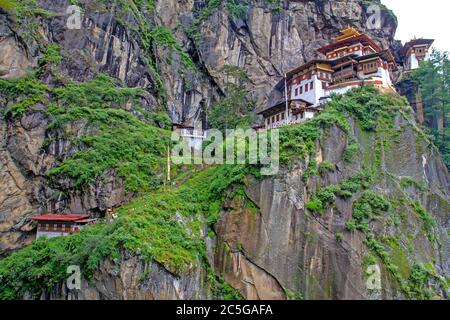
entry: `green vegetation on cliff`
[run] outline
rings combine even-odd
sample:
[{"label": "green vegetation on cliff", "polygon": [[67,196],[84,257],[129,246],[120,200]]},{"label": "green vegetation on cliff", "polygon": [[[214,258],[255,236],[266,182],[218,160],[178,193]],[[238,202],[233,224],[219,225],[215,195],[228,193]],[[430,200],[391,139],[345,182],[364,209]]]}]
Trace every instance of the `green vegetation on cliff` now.
[{"label": "green vegetation on cliff", "polygon": [[[310,211],[324,215],[338,197],[346,201],[352,201],[353,217],[347,224],[348,232],[362,232],[365,237],[365,242],[373,260],[379,259],[407,298],[429,298],[434,296],[437,286],[428,287],[437,280],[439,286],[444,287],[445,283],[434,270],[433,262],[426,263],[396,257],[406,255],[403,242],[411,244],[410,238],[398,240],[403,235],[401,219],[405,219],[404,215],[417,218],[423,225],[423,232],[414,237],[424,237],[432,245],[436,245],[434,234],[435,222],[429,213],[403,191],[401,180],[395,182],[405,201],[380,193],[376,183],[391,176],[382,167],[382,155],[390,146],[387,140],[396,132],[394,123],[399,114],[406,114],[408,107],[401,98],[394,95],[384,95],[371,88],[361,88],[343,96],[336,97],[318,117],[304,124],[283,128],[280,132],[281,143],[280,157],[285,169],[297,162],[307,161],[310,165],[309,175],[305,180],[306,184],[315,175],[335,174],[342,164],[350,165],[360,162],[362,170],[341,181],[318,189],[317,193],[311,196],[307,206]],[[245,184],[249,175],[259,176],[259,167],[247,165],[225,165],[207,168],[190,176],[179,186],[159,188],[144,194],[118,210],[119,218],[111,224],[99,224],[85,229],[80,233],[68,237],[36,241],[32,244],[0,261],[0,298],[5,299],[19,298],[29,291],[36,296],[62,282],[66,276],[65,270],[68,265],[79,265],[85,277],[90,279],[103,259],[109,258],[116,262],[120,261],[121,253],[126,250],[149,261],[157,262],[172,273],[179,275],[185,274],[200,264],[209,269],[204,240],[206,234],[213,235],[212,227],[217,221],[225,199],[240,196],[244,189],[235,186]],[[112,121],[111,127],[103,127],[106,123],[91,110],[86,113],[78,109],[74,117],[70,115],[68,120],[83,119],[96,123],[101,132],[86,139],[89,147],[77,153],[55,170],[74,173],[72,179],[83,181],[83,171],[76,171],[75,167],[82,167],[90,163],[103,163],[110,151],[119,148],[115,140],[130,136],[125,142],[137,148],[155,148],[155,156],[164,145],[163,140],[153,140],[158,132],[140,120],[106,114]],[[353,117],[356,127],[370,135],[378,152],[366,161],[359,161],[367,158],[363,146],[340,164],[325,163],[321,166],[315,159],[318,145],[323,137],[324,132],[336,125],[347,135],[348,144],[360,145],[352,135],[353,129],[349,116]],[[73,91],[83,97],[85,86],[67,86],[59,95],[58,107],[49,108],[49,114],[53,117],[62,119],[59,123],[64,124]],[[237,293],[221,281],[220,276],[212,275],[213,281],[218,293],[227,297],[238,297]],[[156,179],[146,168],[139,179],[131,178],[137,181],[142,180],[144,186]],[[118,110],[104,105],[93,109],[108,112]],[[109,167],[118,165],[113,162],[102,165],[94,175]],[[340,231],[336,236],[336,241],[345,241],[346,235]],[[390,230],[390,234],[380,234],[376,231],[380,226],[385,230]],[[126,136],[126,130],[132,130],[136,126],[136,136],[132,131]],[[124,154],[118,153],[112,160],[122,158]],[[123,95],[111,95],[121,101]],[[113,130],[119,129],[124,130],[122,135]],[[142,135],[143,142],[134,143]],[[142,190],[142,186],[137,185],[135,190]]]},{"label": "green vegetation on cliff", "polygon": [[[108,169],[115,169],[120,176],[125,179],[127,189],[131,191],[144,191],[161,183],[163,177],[158,177],[165,162],[166,150],[170,143],[170,131],[157,128],[151,119],[145,120],[136,116],[142,89],[121,87],[117,81],[105,75],[99,75],[92,80],[84,83],[70,83],[54,88],[42,84],[34,76],[12,81],[0,80],[0,91],[11,103],[3,115],[8,118],[20,116],[27,112],[33,112],[39,103],[46,105],[46,112],[50,121],[47,128],[53,132],[47,139],[45,147],[58,140],[70,140],[76,148],[76,152],[49,171],[48,175],[54,178],[67,177],[73,180],[75,188],[81,188],[94,183]],[[79,121],[86,124],[84,135],[77,132],[70,135],[68,127]],[[58,61],[56,53],[45,59],[46,64]]]},{"label": "green vegetation on cliff", "polygon": [[8,11],[12,10],[13,9],[17,6],[17,4],[16,0],[0,0],[0,9],[2,9]]},{"label": "green vegetation on cliff", "polygon": [[[337,196],[352,202],[352,218],[345,224],[349,232],[362,232],[366,238],[365,243],[370,251],[379,259],[398,285],[399,290],[408,298],[413,299],[434,298],[438,292],[447,288],[446,282],[421,271],[421,264],[407,259],[408,253],[404,243],[411,243],[412,240],[406,238],[401,241],[392,241],[391,237],[404,237],[404,226],[406,219],[413,219],[420,226],[419,233],[420,241],[429,242],[431,246],[436,246],[436,221],[432,215],[423,208],[420,202],[404,192],[404,188],[413,187],[420,193],[428,193],[427,189],[411,178],[397,179],[388,172],[386,155],[400,144],[399,138],[400,130],[397,123],[409,122],[408,116],[410,109],[404,98],[395,95],[381,94],[371,88],[359,88],[348,94],[336,97],[328,104],[326,109],[315,121],[324,121],[320,118],[330,116],[332,112],[341,115],[330,122],[337,123],[347,135],[347,148],[342,156],[342,161],[350,166],[359,162],[364,170],[356,175],[333,184],[319,188],[310,198],[305,207],[312,213],[324,215],[327,209],[334,207]],[[297,141],[293,145],[309,145],[308,152],[315,158],[315,148],[313,143],[322,135],[307,126],[313,124],[314,120],[309,123],[296,128],[307,128],[313,132],[312,139]],[[402,194],[401,198],[389,196],[387,190],[381,193],[378,184],[385,179],[394,180],[398,192]],[[421,131],[415,131],[415,139],[419,145],[423,142],[425,146],[431,146]],[[380,227],[389,230],[390,237],[383,236],[377,231]],[[304,172],[305,182],[312,176],[310,167]],[[347,116],[353,117],[355,128],[351,131]],[[353,130],[357,131],[362,142],[352,135]],[[337,241],[343,241],[344,235],[340,233]],[[308,154],[299,150],[295,153],[304,156]],[[314,168],[318,167],[315,161],[311,161]],[[321,128],[316,122],[313,128]],[[325,168],[333,168],[328,163]],[[404,121],[399,121],[400,116]],[[292,136],[291,141],[296,138]]]},{"label": "green vegetation on cliff", "polygon": [[434,142],[439,149],[448,168],[450,169],[450,121],[449,117],[450,111],[450,60],[447,52],[443,54],[434,49],[430,59],[422,62],[421,67],[412,73],[411,78],[417,83],[424,105],[424,110],[425,124],[434,139]]},{"label": "green vegetation on cliff", "polygon": [[[243,168],[237,167],[231,172],[225,166],[210,168],[194,175],[178,188],[160,189],[137,198],[127,205],[118,210],[119,218],[112,223],[96,225],[86,228],[79,233],[71,236],[49,239],[41,239],[0,261],[0,299],[20,299],[27,291],[38,297],[44,290],[50,290],[57,284],[67,279],[66,270],[69,265],[79,265],[86,279],[90,279],[102,260],[108,258],[117,262],[121,259],[121,251],[125,249],[150,261],[155,261],[171,272],[180,275],[192,269],[199,263],[206,262],[204,241],[205,221],[212,217],[217,217],[224,195],[222,191],[227,189],[232,183],[244,180]],[[226,295],[231,294],[225,285],[222,289]],[[220,184],[210,182],[220,180]]]},{"label": "green vegetation on cliff", "polygon": [[250,128],[253,119],[252,115],[255,101],[249,98],[250,92],[246,89],[249,79],[244,70],[236,66],[224,65],[221,70],[225,76],[226,80],[226,95],[216,102],[211,107],[211,113],[209,117],[209,121],[212,128],[220,130],[224,133],[226,129],[245,128]]}]

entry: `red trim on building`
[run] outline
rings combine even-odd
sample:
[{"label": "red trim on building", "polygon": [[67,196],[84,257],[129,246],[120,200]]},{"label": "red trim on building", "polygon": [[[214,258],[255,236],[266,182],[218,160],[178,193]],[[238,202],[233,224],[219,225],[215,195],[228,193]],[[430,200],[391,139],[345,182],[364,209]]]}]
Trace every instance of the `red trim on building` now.
[{"label": "red trim on building", "polygon": [[329,52],[344,46],[350,46],[356,42],[361,41],[363,45],[367,46],[367,44],[371,46],[372,48],[378,52],[382,51],[382,48],[366,35],[365,34],[361,34],[356,36],[339,41],[325,46],[318,49],[317,51],[325,55]]},{"label": "red trim on building", "polygon": [[329,86],[327,89],[327,90],[331,90],[343,87],[358,85],[362,86],[363,84],[367,86],[368,85],[383,85],[383,82],[380,80],[366,80],[364,81],[360,80],[358,81],[350,81],[344,82],[334,85]]},{"label": "red trim on building", "polygon": [[33,216],[32,219],[38,221],[76,221],[89,218],[89,216],[87,215],[67,215],[49,214],[44,214],[46,215]]}]

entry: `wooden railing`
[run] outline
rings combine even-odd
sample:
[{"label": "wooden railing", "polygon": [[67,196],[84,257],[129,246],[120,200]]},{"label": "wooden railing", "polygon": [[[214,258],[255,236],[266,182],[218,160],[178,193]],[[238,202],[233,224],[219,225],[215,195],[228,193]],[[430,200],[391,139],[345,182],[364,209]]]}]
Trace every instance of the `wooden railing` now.
[{"label": "wooden railing", "polygon": [[334,77],[333,78],[334,82],[344,79],[355,77],[356,77],[357,73],[353,70],[352,69],[348,70],[344,70],[340,71],[334,73]]}]

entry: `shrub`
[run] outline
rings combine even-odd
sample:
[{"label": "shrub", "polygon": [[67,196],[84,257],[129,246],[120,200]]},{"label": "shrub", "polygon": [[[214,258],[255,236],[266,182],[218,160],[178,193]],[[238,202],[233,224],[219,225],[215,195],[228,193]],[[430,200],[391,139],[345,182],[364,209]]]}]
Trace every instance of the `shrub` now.
[{"label": "shrub", "polygon": [[307,203],[306,208],[312,212],[322,214],[324,210],[323,205],[320,199],[316,198],[314,198]]},{"label": "shrub", "polygon": [[390,202],[386,200],[383,196],[373,191],[369,190],[363,194],[361,198],[354,203],[353,208],[352,218],[354,222],[350,226],[362,231],[367,231],[368,227],[368,223],[376,216],[381,214],[383,212],[387,212],[391,207]]},{"label": "shrub", "polygon": [[154,120],[159,126],[166,129],[170,129],[172,124],[171,118],[165,113],[159,113],[155,115]]},{"label": "shrub", "polygon": [[437,224],[437,223],[433,216],[422,207],[418,201],[415,201],[413,204],[415,210],[417,214],[422,222],[422,227],[426,234],[427,234],[428,238],[431,241],[435,241],[434,228]]},{"label": "shrub", "polygon": [[342,158],[345,162],[349,163],[353,161],[356,155],[357,156],[358,155],[360,151],[360,147],[358,143],[354,141],[348,145],[342,156]]},{"label": "shrub", "polygon": [[340,187],[337,185],[331,185],[324,188],[320,189],[318,193],[317,192],[317,197],[320,199],[323,204],[327,204],[328,205],[334,202],[336,198],[336,194],[340,191]]},{"label": "shrub", "polygon": [[319,173],[322,175],[327,174],[325,173],[331,172],[336,170],[336,168],[335,164],[332,163],[327,161],[324,161],[319,164]]}]

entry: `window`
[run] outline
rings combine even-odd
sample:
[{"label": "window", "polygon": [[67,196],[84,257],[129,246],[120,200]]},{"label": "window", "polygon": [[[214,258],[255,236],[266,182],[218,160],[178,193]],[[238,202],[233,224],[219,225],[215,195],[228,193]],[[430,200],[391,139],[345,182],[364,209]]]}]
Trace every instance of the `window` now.
[{"label": "window", "polygon": [[284,120],[285,119],[285,115],[284,111],[281,115],[281,120]]},{"label": "window", "polygon": [[278,122],[280,120],[280,116],[278,113],[276,116],[276,121]]},{"label": "window", "polygon": [[275,123],[275,118],[276,117],[272,116],[272,124]]},{"label": "window", "polygon": [[300,86],[300,95],[303,94],[303,86]]},{"label": "window", "polygon": [[295,91],[295,96],[298,96],[298,90],[300,89],[296,88]]},{"label": "window", "polygon": [[372,63],[367,63],[363,65],[363,71],[366,73],[372,73],[377,71],[378,69],[377,63],[371,62]]},{"label": "window", "polygon": [[307,88],[309,88],[307,83],[305,86],[305,92],[308,92],[309,89]]},{"label": "window", "polygon": [[314,82],[311,82],[310,85],[310,90],[313,90],[314,86]]}]

